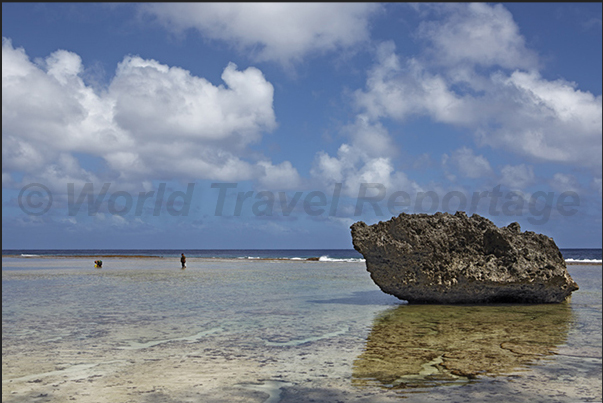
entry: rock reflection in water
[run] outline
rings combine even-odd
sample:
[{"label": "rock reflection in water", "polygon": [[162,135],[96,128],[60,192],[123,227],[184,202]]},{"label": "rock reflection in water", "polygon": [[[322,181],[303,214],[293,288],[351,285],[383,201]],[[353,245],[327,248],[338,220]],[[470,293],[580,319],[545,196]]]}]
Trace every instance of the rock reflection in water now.
[{"label": "rock reflection in water", "polygon": [[555,353],[557,346],[565,342],[572,317],[571,309],[567,303],[539,305],[453,306],[431,305],[401,305],[378,316],[368,337],[365,350],[354,362],[352,382],[357,386],[372,384],[376,381],[382,386],[389,388],[411,388],[463,383],[480,375],[495,376],[515,371]]}]

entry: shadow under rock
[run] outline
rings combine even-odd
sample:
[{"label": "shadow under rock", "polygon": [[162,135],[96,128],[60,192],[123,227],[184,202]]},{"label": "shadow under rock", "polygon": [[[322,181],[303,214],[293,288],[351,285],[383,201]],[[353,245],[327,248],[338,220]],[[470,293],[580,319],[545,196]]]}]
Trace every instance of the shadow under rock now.
[{"label": "shadow under rock", "polygon": [[308,302],[323,304],[339,304],[362,305],[386,305],[390,306],[395,305],[406,304],[406,301],[401,300],[396,297],[386,294],[380,290],[375,290],[373,291],[361,291],[353,292],[353,296],[342,298],[337,298],[325,300],[311,300]]}]

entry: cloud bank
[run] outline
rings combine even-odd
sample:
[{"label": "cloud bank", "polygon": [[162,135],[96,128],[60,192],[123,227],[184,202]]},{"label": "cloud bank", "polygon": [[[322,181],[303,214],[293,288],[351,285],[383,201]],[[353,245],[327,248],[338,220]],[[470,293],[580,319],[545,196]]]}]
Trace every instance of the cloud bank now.
[{"label": "cloud bank", "polygon": [[346,49],[370,41],[369,26],[370,18],[382,7],[376,4],[356,3],[218,3],[181,4],[154,4],[141,6],[143,13],[151,15],[170,30],[180,32],[190,29],[198,30],[205,38],[223,41],[248,54],[256,61],[274,61],[287,65],[297,62],[308,56],[336,50]]},{"label": "cloud bank", "polygon": [[[317,153],[312,174],[324,183],[336,179],[352,185],[363,181],[402,185],[414,190],[421,187],[395,166],[394,157],[397,143],[404,144],[403,131],[398,142],[389,133],[386,123],[391,121],[404,124],[412,119],[426,117],[435,122],[464,129],[473,134],[476,146],[509,152],[534,163],[558,163],[590,170],[597,176],[601,175],[602,97],[578,89],[577,84],[563,80],[546,80],[539,71],[541,63],[536,52],[528,49],[510,12],[501,5],[473,4],[416,6],[426,19],[419,26],[416,38],[423,46],[419,54],[405,57],[397,53],[394,41],[387,41],[376,47],[374,66],[368,71],[365,89],[355,90],[353,101],[358,113],[356,122],[344,130],[350,141],[342,144],[334,157],[323,151]],[[497,175],[486,157],[465,146],[442,156],[442,169],[447,181],[454,182],[459,178],[475,179],[488,177],[514,189],[533,185],[536,179],[532,166],[524,164],[503,166]],[[428,143],[432,140],[426,132],[423,140]],[[556,183],[564,182],[557,178]]]},{"label": "cloud bank", "polygon": [[83,66],[80,57],[72,52],[58,50],[39,63],[31,62],[23,48],[15,49],[8,38],[3,38],[2,50],[3,164],[3,179],[10,180],[6,174],[17,171],[53,182],[94,181],[95,174],[82,168],[81,159],[100,159],[107,169],[107,174],[115,180],[138,182],[150,178],[165,180],[186,178],[230,181],[245,180],[259,180],[267,184],[296,184],[299,179],[297,172],[288,161],[274,166],[265,156],[251,154],[248,146],[261,140],[263,134],[272,131],[277,125],[273,107],[274,88],[257,68],[251,67],[241,71],[232,63],[226,66],[222,75],[223,84],[216,85],[181,68],[168,66],[154,60],[146,60],[136,56],[126,56],[118,66],[114,77],[106,90],[97,92],[82,79]]},{"label": "cloud bank", "polygon": [[447,9],[448,14],[443,20],[424,22],[419,29],[420,37],[428,43],[423,55],[406,58],[398,55],[392,42],[383,43],[377,53],[377,62],[368,75],[366,89],[356,91],[356,103],[373,121],[389,118],[402,122],[413,116],[427,116],[435,121],[468,129],[474,133],[477,145],[506,150],[538,162],[557,162],[597,169],[601,168],[602,97],[578,89],[577,84],[560,79],[552,81],[542,77],[538,70],[538,60],[534,52],[528,50],[510,13],[500,5],[470,4]]}]

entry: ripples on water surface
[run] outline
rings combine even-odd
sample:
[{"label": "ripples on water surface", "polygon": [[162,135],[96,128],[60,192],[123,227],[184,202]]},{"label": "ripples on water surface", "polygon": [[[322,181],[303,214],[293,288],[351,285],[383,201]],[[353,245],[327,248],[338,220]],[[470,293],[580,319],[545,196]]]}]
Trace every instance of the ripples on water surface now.
[{"label": "ripples on water surface", "polygon": [[37,259],[3,258],[3,402],[48,401],[120,402],[225,401],[277,402],[330,401],[388,402],[411,396],[412,401],[601,401],[601,266],[569,266],[570,273],[581,289],[574,293],[571,304],[550,305],[458,306],[411,306],[382,293],[372,282],[362,262],[262,261],[213,260],[189,258],[187,270],[180,270],[178,259],[104,258],[103,269],[93,270],[90,259]]}]

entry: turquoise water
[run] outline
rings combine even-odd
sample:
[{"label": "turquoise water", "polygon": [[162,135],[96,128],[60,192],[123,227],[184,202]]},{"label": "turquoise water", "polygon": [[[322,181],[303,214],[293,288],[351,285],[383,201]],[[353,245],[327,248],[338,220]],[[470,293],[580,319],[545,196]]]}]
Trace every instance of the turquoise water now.
[{"label": "turquoise water", "polygon": [[[538,309],[522,306],[468,307],[415,307],[382,293],[370,279],[363,262],[330,262],[188,258],[188,268],[180,271],[178,259],[138,258],[106,258],[102,269],[93,269],[89,258],[3,258],[3,401],[76,401],[255,401],[259,402],[338,401],[382,402],[408,397],[415,401],[601,401],[601,266],[569,266],[570,273],[580,287],[569,304]],[[460,364],[470,352],[479,367],[468,370]],[[400,332],[397,326],[405,326],[402,345],[390,337]],[[405,356],[399,352],[419,348],[424,352]],[[506,365],[495,367],[504,355]],[[480,317],[491,319],[486,326]],[[495,361],[486,357],[501,354]]]}]

